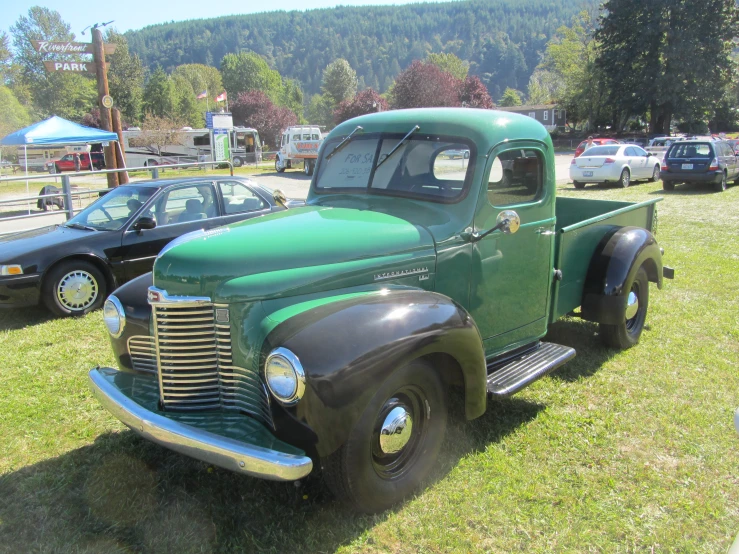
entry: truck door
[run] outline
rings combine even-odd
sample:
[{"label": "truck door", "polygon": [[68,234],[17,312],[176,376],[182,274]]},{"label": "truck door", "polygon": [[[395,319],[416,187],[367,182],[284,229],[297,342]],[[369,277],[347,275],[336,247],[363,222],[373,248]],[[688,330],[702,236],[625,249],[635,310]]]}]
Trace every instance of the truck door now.
[{"label": "truck door", "polygon": [[552,279],[552,264],[555,220],[554,213],[554,195],[555,185],[554,168],[546,164],[547,145],[532,141],[513,141],[494,149],[488,157],[484,175],[484,183],[478,200],[474,223],[474,232],[482,233],[495,226],[500,213],[507,210],[515,212],[520,220],[518,232],[507,234],[497,231],[474,243],[473,248],[470,296],[470,310],[484,339],[487,355],[494,354],[511,345],[523,345],[545,335],[549,292]]}]

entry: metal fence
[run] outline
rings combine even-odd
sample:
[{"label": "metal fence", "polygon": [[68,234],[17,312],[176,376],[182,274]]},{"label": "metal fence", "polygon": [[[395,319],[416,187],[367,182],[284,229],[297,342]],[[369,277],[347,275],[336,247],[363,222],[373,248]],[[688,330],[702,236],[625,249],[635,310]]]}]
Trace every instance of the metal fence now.
[{"label": "metal fence", "polygon": [[[17,206],[28,213],[21,215],[13,215],[0,217],[0,225],[5,222],[31,220],[37,221],[45,217],[54,217],[58,219],[60,213],[64,213],[67,221],[74,216],[74,202],[76,198],[81,209],[83,197],[87,196],[88,201],[102,190],[107,190],[107,182],[105,188],[97,189],[75,189],[71,184],[70,179],[76,177],[94,177],[114,173],[138,171],[150,172],[153,180],[159,178],[160,171],[181,168],[227,165],[233,177],[233,164],[228,161],[207,161],[164,165],[160,166],[138,167],[121,169],[74,172],[60,174],[26,175],[8,178],[0,178],[0,193],[2,193],[2,185],[11,182],[26,182],[28,191],[28,181],[48,181],[50,177],[61,179],[61,192],[31,196],[29,192],[27,196],[0,200],[0,207]],[[0,229],[0,236],[37,228],[39,226],[18,229],[6,230]],[[55,205],[59,207],[59,211],[46,210]],[[31,203],[39,210],[32,214]]]}]

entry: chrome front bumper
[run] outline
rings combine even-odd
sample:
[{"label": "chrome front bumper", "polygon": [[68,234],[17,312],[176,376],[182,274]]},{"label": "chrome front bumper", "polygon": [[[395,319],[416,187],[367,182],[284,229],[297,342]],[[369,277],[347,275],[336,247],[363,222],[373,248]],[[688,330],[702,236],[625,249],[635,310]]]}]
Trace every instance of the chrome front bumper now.
[{"label": "chrome front bumper", "polygon": [[123,423],[141,436],[160,445],[188,456],[235,472],[270,480],[287,481],[297,480],[309,474],[312,469],[312,461],[309,457],[286,453],[242,442],[175,421],[146,409],[119,390],[110,380],[120,371],[110,368],[95,368],[89,372],[90,387],[93,393],[103,406]]}]

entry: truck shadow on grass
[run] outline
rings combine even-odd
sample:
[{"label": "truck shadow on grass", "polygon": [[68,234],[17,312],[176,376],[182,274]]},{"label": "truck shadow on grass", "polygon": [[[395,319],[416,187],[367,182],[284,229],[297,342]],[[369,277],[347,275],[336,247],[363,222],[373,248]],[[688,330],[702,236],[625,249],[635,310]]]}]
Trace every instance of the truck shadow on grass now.
[{"label": "truck shadow on grass", "polygon": [[581,378],[594,375],[603,365],[607,361],[618,354],[618,350],[604,346],[598,334],[598,324],[580,319],[576,317],[565,317],[549,326],[548,334],[543,340],[575,348],[577,354],[574,359],[557,369],[551,374],[551,378],[567,381],[575,381]]},{"label": "truck shadow on grass", "polygon": [[[336,502],[318,477],[311,477],[300,483],[278,483],[245,477],[187,458],[141,439],[131,431],[99,435],[93,444],[7,474],[0,478],[0,496],[5,500],[0,507],[0,542],[8,551],[153,552],[211,552],[254,551],[295,552],[333,551],[381,523],[395,510],[402,509],[402,504],[386,513],[372,516],[355,514]],[[543,406],[516,398],[493,404],[484,416],[470,423],[452,417],[444,447],[433,478],[442,479],[467,453],[484,450],[491,442],[499,441],[535,417]],[[452,399],[452,411],[460,411],[459,399]]]}]

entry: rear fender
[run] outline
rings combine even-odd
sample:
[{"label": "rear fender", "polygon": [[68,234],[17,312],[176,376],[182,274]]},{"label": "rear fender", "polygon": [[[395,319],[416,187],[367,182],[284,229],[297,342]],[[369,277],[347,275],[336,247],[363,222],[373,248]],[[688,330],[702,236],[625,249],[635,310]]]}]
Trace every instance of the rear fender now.
[{"label": "rear fender", "polygon": [[616,324],[624,320],[627,300],[625,286],[633,278],[640,267],[644,266],[650,281],[656,283],[661,290],[663,281],[663,268],[661,251],[655,238],[648,230],[637,227],[620,227],[606,234],[599,244],[589,266],[582,297],[582,318],[591,321],[608,324]]},{"label": "rear fender", "polygon": [[464,386],[466,415],[470,420],[483,414],[486,406],[486,368],[482,341],[475,323],[466,311],[447,297],[433,292],[406,289],[383,291],[340,300],[305,311],[281,322],[266,336],[261,364],[271,350],[278,347],[287,348],[297,356],[305,372],[306,380],[305,394],[297,405],[290,409],[298,420],[305,422],[317,435],[316,450],[320,456],[327,456],[344,444],[352,429],[377,389],[393,372],[417,358],[454,360],[451,371],[461,373],[460,383]]}]

